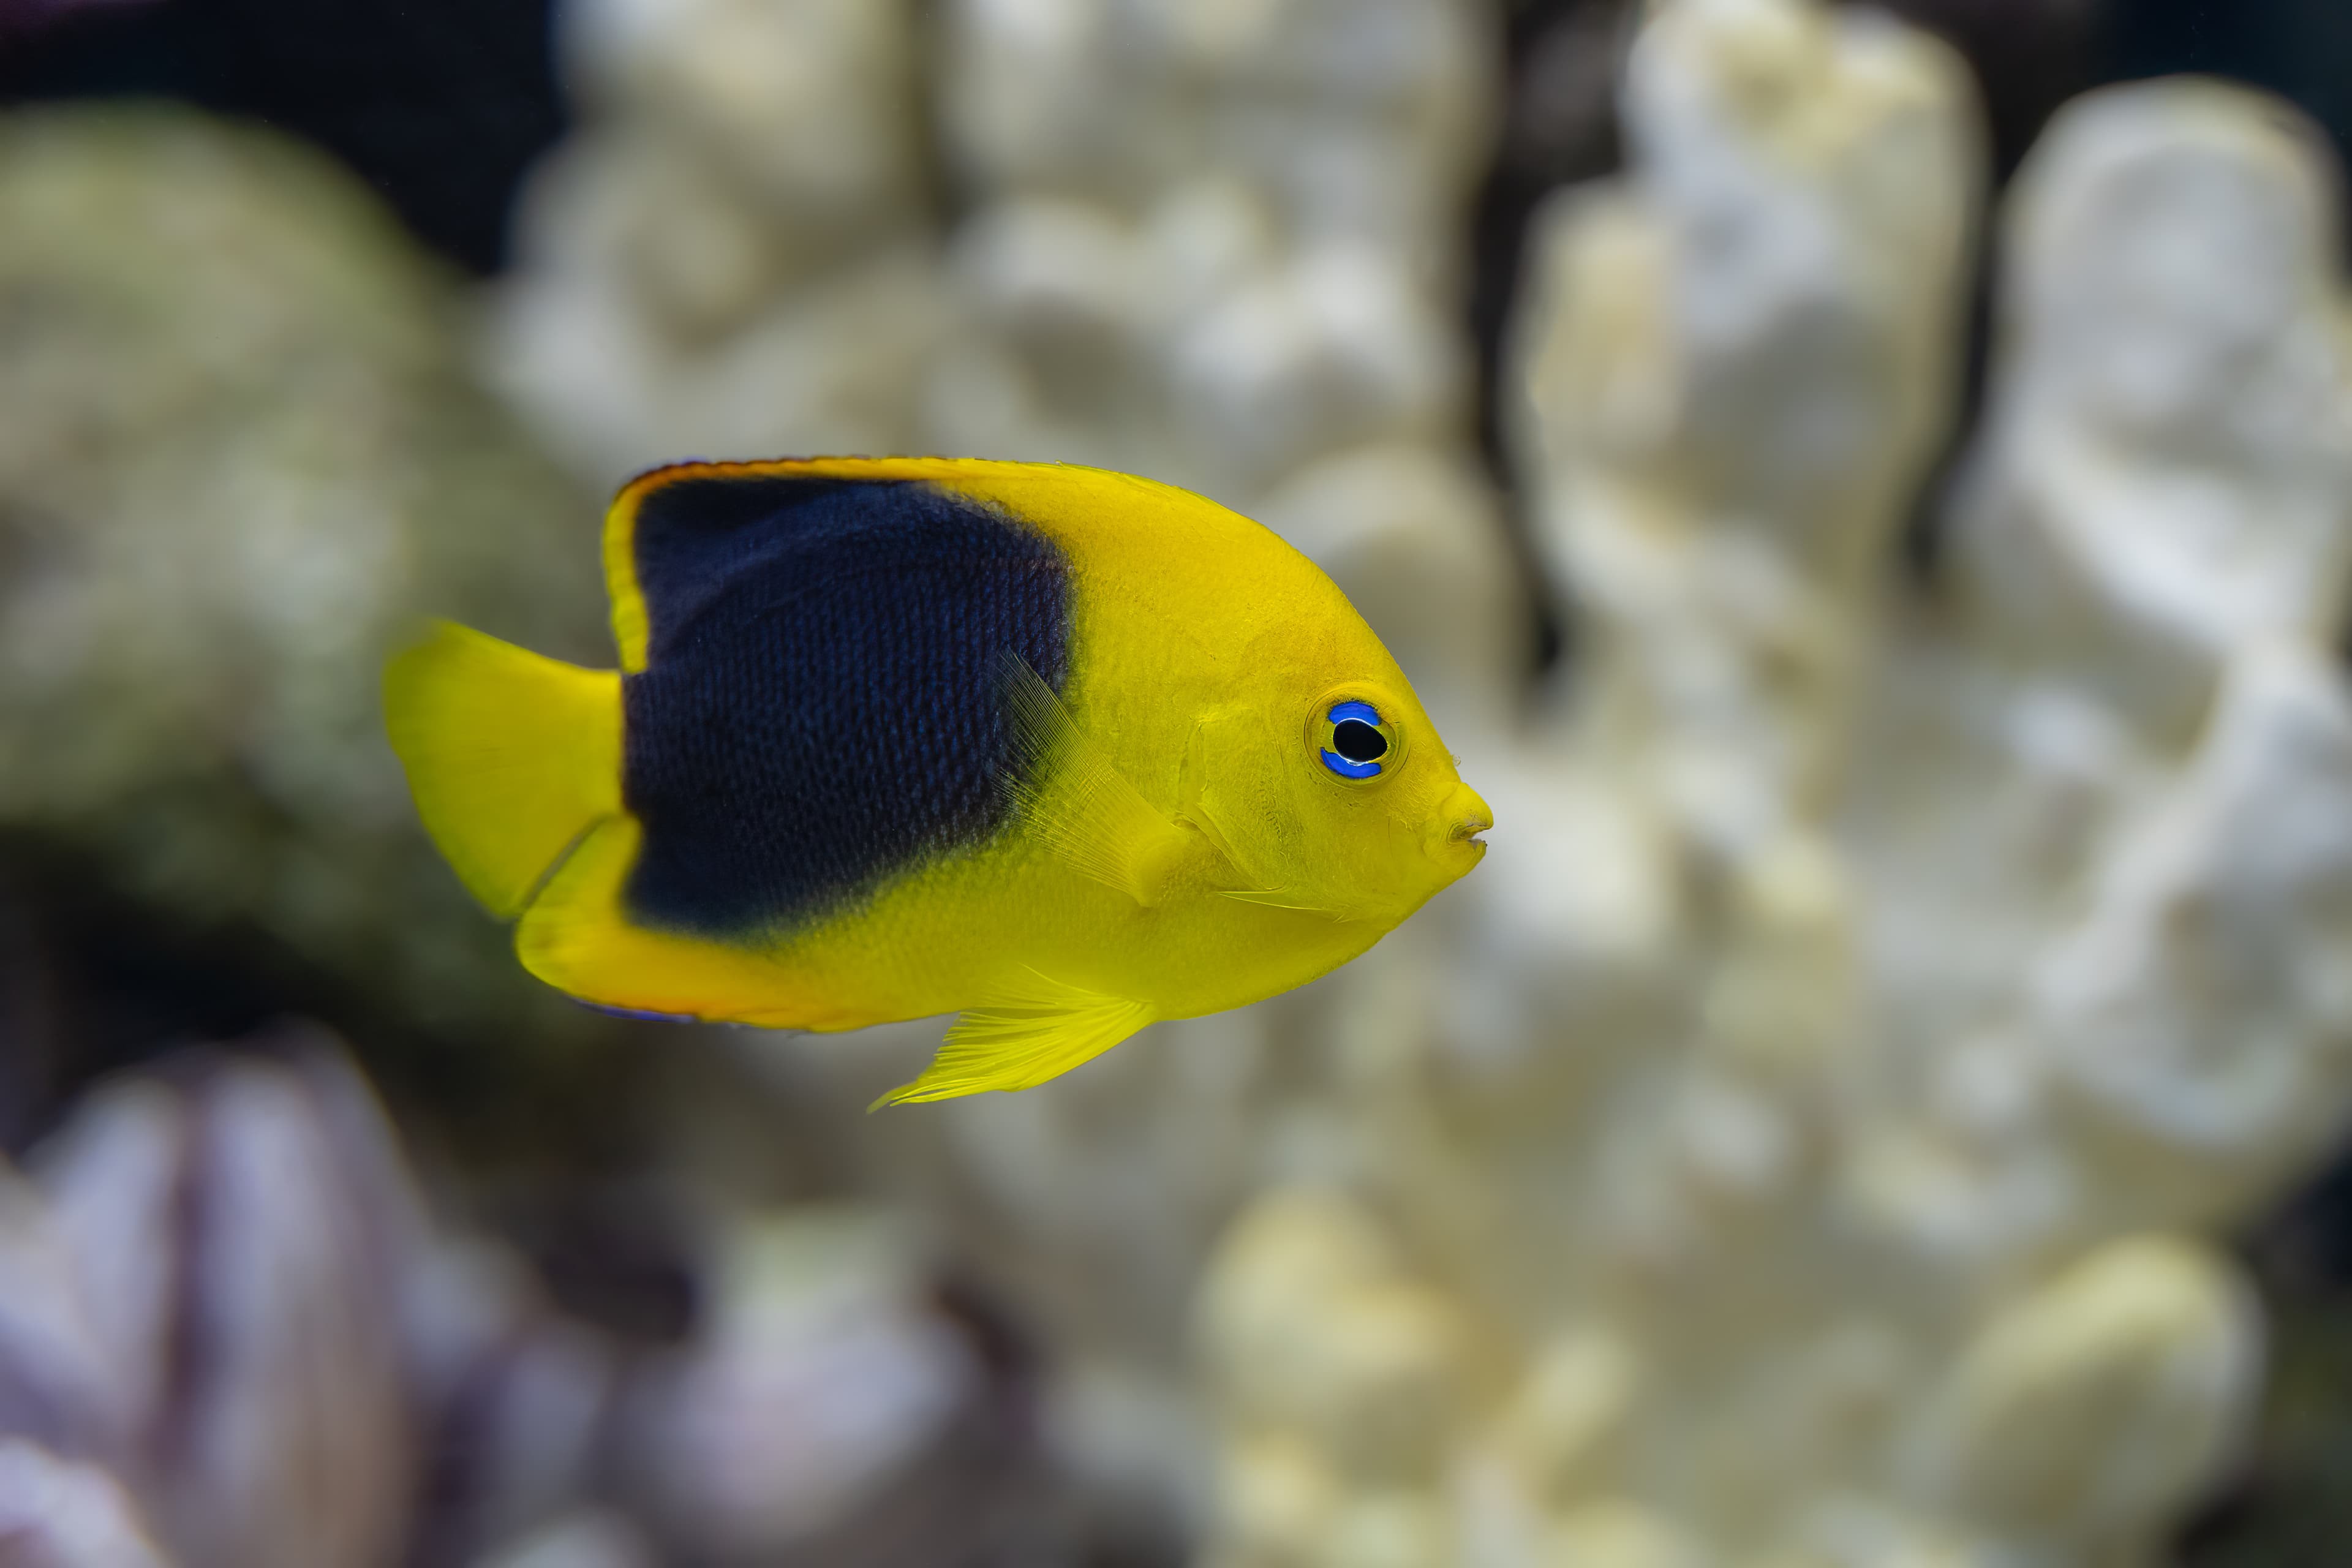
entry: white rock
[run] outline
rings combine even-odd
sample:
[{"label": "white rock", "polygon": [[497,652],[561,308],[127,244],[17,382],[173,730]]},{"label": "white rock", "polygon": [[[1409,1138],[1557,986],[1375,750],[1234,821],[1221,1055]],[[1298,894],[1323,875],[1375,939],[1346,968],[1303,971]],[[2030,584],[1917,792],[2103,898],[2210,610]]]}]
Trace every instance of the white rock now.
[{"label": "white rock", "polygon": [[1940,433],[1975,171],[1973,122],[1952,61],[1934,45],[1878,20],[1776,0],[1701,0],[1661,8],[1628,64],[1626,117],[1636,176],[1620,188],[1560,197],[1538,223],[1532,303],[1519,353],[1528,399],[1518,438],[1534,474],[1539,540],[1597,625],[1589,702],[1602,726],[1638,726],[1623,751],[1652,759],[1648,779],[1705,853],[1738,858],[1761,852],[1818,806],[1868,629],[1869,575]]},{"label": "white rock", "polygon": [[1991,416],[1957,518],[1956,543],[1984,633],[2015,658],[2085,686],[2175,745],[2191,730],[2232,648],[2282,635],[2326,639],[2340,622],[2352,555],[2352,360],[2336,260],[2339,193],[2312,132],[2251,93],[2214,83],[2179,79],[2090,95],[2057,117],[2020,177],[2007,225],[2016,285],[2006,298]]},{"label": "white rock", "polygon": [[548,160],[525,193],[517,224],[520,268],[493,293],[482,355],[488,374],[589,480],[608,486],[646,466],[674,459],[912,450],[924,374],[941,322],[937,266],[917,132],[915,40],[903,0],[581,0],[562,12],[559,29],[588,129]]},{"label": "white rock", "polygon": [[963,1343],[920,1298],[918,1260],[902,1236],[872,1215],[801,1211],[747,1226],[732,1240],[709,1331],[660,1369],[630,1443],[673,1532],[698,1549],[730,1558],[772,1554],[804,1542],[872,1500],[938,1441],[973,1388],[977,1372]]},{"label": "white rock", "polygon": [[[1572,680],[1541,712],[1496,725],[1478,780],[1498,814],[1489,863],[1366,960],[1307,993],[1281,1043],[1310,1073],[1286,1089],[1268,1146],[1313,1149],[1314,1205],[1268,1183],[1213,1258],[1201,1311],[1221,1443],[1252,1485],[1227,1493],[1225,1544],[1329,1530],[1362,1486],[1445,1473],[1448,1519],[1423,1550],[1477,1562],[1859,1568],[2142,1563],[2233,1457],[2257,1388],[2260,1330],[2232,1269],[2183,1230],[2242,1213],[2322,1154],[2352,1099],[2340,890],[2352,805],[2352,710],[2336,664],[2342,401],[2333,372],[2341,287],[2319,244],[2333,220],[2317,163],[2239,96],[2167,84],[2112,93],[2060,121],[2019,201],[2009,277],[2021,291],[1958,516],[1961,614],[1889,600],[1887,555],[1949,417],[1978,153],[1964,79],[1948,55],[1888,22],[1794,0],[1662,0],[1631,52],[1626,177],[1560,198],[1541,223],[1517,352],[1518,444],[1553,591],[1582,607]],[[1318,1418],[1385,1384],[1340,1352],[1359,1304],[1400,1290],[1455,1328],[1458,1384],[1427,1399],[1447,1453],[1358,1481],[1369,1416]],[[2066,616],[2024,613],[2059,577],[2018,539],[2147,516],[2191,464],[2210,531],[2158,541],[2195,658],[2150,668],[2139,655],[2142,591],[2120,538],[2081,548]],[[2194,389],[2200,423],[2242,395],[2268,411],[2214,435],[2122,437],[2085,356],[2126,363],[2143,339],[2224,337],[2253,347]],[[2263,309],[2231,300],[2218,262],[2170,277],[2152,242],[2178,232],[2188,258],[2263,245]],[[1298,536],[1349,542],[1338,478],[1295,490]],[[2055,279],[2099,289],[2154,268],[2143,307],[2034,304]],[[2127,185],[2150,204],[2137,240],[2109,240]],[[1477,681],[1468,644],[1424,658],[1465,687]],[[2113,134],[2136,148],[2120,174],[2092,145]]]},{"label": "white rock", "polygon": [[0,1438],[0,1568],[172,1568],[171,1561],[153,1544],[140,1521],[136,1506],[113,1479],[95,1467],[68,1462],[17,1438]]},{"label": "white rock", "polygon": [[2352,988],[2339,959],[2352,935],[2352,697],[2332,654],[2284,643],[2236,656],[2199,750],[2172,794],[2120,844],[2084,921],[2033,972],[2028,1015],[2064,1084],[2098,1124],[2103,1155],[2141,1173],[2127,1205],[2145,1220],[2216,1218],[2328,1150],[2337,1135],[2344,1096],[2352,1090]]},{"label": "white rock", "polygon": [[567,1514],[477,1564],[475,1568],[651,1568],[655,1561],[651,1550],[633,1528],[614,1516],[597,1512]]},{"label": "white rock", "polygon": [[131,1442],[108,1458],[175,1557],[191,1568],[371,1568],[401,1542],[421,1458],[415,1408],[404,1383],[404,1299],[431,1262],[394,1224],[405,1178],[331,1098],[356,1089],[339,1065],[284,1067],[235,1059],[193,1068],[179,1089],[140,1079],[110,1085],[37,1152],[35,1169],[68,1272],[102,1353]]},{"label": "white rock", "polygon": [[[545,257],[509,318],[510,365],[590,462],[664,440],[888,442],[1141,468],[1252,510],[1328,566],[1404,658],[1499,816],[1487,864],[1357,965],[1250,1013],[1172,1026],[1038,1092],[943,1107],[898,1138],[952,1173],[952,1212],[1072,1368],[1045,1403],[1059,1440],[1161,1467],[1168,1497],[1213,1493],[1202,1534],[1217,1567],[1979,1568],[2144,1560],[2231,1457],[2259,1374],[2259,1332],[2231,1270],[2189,1231],[2244,1212],[2316,1156],[2352,1099],[2352,987],[2343,977],[2352,716],[2333,663],[2347,574],[2343,304],[2332,185],[2312,147],[2262,100],[2179,82],[2112,89],[2062,115],[2021,181],[2005,237],[2003,326],[1986,425],[1951,510],[1949,605],[1890,588],[1892,547],[1948,430],[1982,157],[1965,73],[1946,50],[1885,17],[1808,0],[1657,0],[1626,64],[1626,176],[1561,196],[1540,222],[1514,351],[1511,431],[1549,600],[1580,612],[1568,679],[1537,692],[1521,673],[1527,624],[1469,453],[1455,286],[1494,16],[1463,0],[949,0],[932,63],[963,216],[931,271],[919,190],[869,118],[844,116],[850,149],[759,145],[843,90],[906,102],[882,20],[805,0],[707,28],[752,62],[793,29],[829,79],[762,105],[698,32],[747,0],[612,5],[582,57],[615,145],[549,177]],[[737,1307],[678,1382],[668,1486],[737,1544],[797,1542],[930,1431],[922,1338],[881,1289],[848,1312]],[[817,1363],[837,1332],[890,1399],[782,1489],[772,1458],[847,1419]],[[792,1047],[808,1083],[850,1082],[855,1066]]]},{"label": "white rock", "polygon": [[2164,1238],[2129,1238],[2106,1244],[2042,1288],[2008,1305],[1976,1334],[1941,1385],[1929,1393],[1917,1414],[1916,1483],[1944,1509],[1982,1521],[1997,1535],[2020,1544],[2070,1547],[2078,1552],[2150,1542],[2243,1437],[2252,1409],[2260,1367],[2260,1332],[2249,1295],[2230,1263],[2210,1250]]}]

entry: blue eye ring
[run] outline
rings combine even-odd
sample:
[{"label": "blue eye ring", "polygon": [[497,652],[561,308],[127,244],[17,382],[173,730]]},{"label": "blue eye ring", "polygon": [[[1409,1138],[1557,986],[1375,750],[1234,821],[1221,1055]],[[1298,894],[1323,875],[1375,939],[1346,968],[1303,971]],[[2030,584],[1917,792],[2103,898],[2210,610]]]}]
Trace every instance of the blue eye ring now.
[{"label": "blue eye ring", "polygon": [[1308,743],[1328,776],[1352,786],[1369,784],[1385,776],[1402,757],[1403,738],[1401,728],[1386,718],[1376,702],[1345,692],[1333,694],[1316,704],[1310,717]]}]

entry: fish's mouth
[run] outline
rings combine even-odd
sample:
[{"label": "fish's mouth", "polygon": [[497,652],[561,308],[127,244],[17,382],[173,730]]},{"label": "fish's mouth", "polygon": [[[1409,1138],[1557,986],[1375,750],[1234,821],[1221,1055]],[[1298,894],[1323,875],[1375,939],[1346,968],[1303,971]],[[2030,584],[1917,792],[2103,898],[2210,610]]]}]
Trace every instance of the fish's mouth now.
[{"label": "fish's mouth", "polygon": [[1466,785],[1456,785],[1432,821],[1426,841],[1433,857],[1448,864],[1461,863],[1465,870],[1485,855],[1488,846],[1480,835],[1493,827],[1493,816],[1482,798]]}]

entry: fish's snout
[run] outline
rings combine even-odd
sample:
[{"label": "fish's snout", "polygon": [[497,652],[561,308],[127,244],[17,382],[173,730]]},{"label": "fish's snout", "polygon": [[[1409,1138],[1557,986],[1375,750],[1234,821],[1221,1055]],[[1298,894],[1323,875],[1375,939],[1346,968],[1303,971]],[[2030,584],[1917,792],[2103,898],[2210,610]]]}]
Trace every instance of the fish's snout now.
[{"label": "fish's snout", "polygon": [[1493,826],[1493,816],[1485,800],[1465,784],[1457,784],[1440,804],[1425,831],[1424,847],[1434,858],[1465,870],[1482,858],[1487,846],[1477,836]]}]

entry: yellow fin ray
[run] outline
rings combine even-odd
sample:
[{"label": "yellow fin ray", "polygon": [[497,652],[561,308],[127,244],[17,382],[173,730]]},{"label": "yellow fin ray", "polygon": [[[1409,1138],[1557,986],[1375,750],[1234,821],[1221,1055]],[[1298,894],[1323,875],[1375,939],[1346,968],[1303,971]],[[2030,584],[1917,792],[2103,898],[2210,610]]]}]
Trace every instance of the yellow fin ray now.
[{"label": "yellow fin ray", "polygon": [[1139,904],[1150,908],[1160,900],[1171,873],[1191,847],[1184,831],[1150,804],[1101,750],[1080,731],[1053,690],[1021,657],[1006,654],[1000,678],[1013,712],[1019,762],[1013,791],[1024,820],[1040,840],[1078,873],[1129,894]]},{"label": "yellow fin ray", "polygon": [[1181,817],[1196,828],[1238,876],[1261,885],[1219,890],[1221,896],[1244,902],[1318,914],[1338,921],[1349,917],[1274,881],[1252,867],[1236,846],[1236,840],[1221,817],[1219,805],[1204,785],[1209,732],[1217,721],[1213,715],[1195,723],[1188,738],[1182,774]]},{"label": "yellow fin ray", "polygon": [[423,824],[469,891],[494,914],[510,918],[524,910],[536,889],[597,821],[621,812],[622,712],[619,675],[556,661],[455,623],[438,621],[425,636],[391,658],[383,688],[387,734],[406,772]]},{"label": "yellow fin ray", "polygon": [[1056,981],[1027,967],[985,1005],[965,1011],[948,1033],[933,1061],[918,1079],[880,1097],[872,1107],[938,1100],[992,1090],[1014,1090],[1034,1087],[1068,1071],[1118,1044],[1154,1020],[1149,1005]]},{"label": "yellow fin ray", "polygon": [[1287,889],[1276,888],[1260,889],[1222,889],[1221,896],[1239,901],[1319,915],[1338,921],[1356,918],[1325,904],[1313,901]]}]

